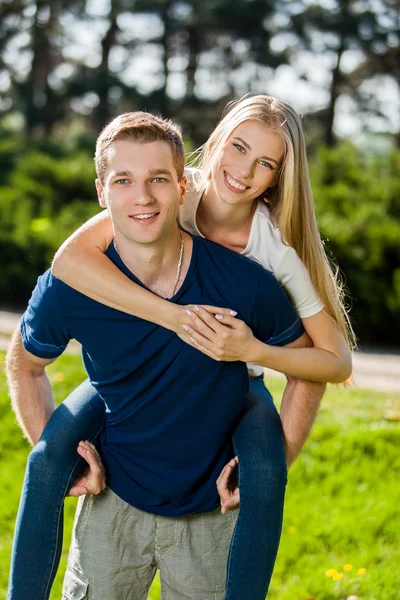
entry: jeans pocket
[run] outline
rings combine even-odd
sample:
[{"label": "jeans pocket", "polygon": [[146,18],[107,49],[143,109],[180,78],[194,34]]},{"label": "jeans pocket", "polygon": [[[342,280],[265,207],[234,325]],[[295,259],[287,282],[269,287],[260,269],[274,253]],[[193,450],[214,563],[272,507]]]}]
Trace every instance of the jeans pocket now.
[{"label": "jeans pocket", "polygon": [[87,599],[88,583],[83,579],[81,575],[76,572],[71,566],[68,566],[66,572],[64,580],[63,591],[62,596],[62,600],[83,600]]}]

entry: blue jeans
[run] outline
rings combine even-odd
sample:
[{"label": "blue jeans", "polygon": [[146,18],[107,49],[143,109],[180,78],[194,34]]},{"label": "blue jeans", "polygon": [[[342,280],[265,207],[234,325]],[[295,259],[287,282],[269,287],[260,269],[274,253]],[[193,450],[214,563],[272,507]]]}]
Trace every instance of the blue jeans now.
[{"label": "blue jeans", "polygon": [[[63,500],[73,481],[84,468],[84,462],[75,451],[79,441],[85,439],[96,441],[104,419],[104,403],[86,380],[57,408],[47,424],[39,441],[29,455],[15,530],[8,595],[7,600],[47,600],[60,561],[63,527]],[[230,549],[228,563],[226,600],[265,600],[280,539],[286,478],[286,467],[281,422],[270,395],[260,376],[250,380],[250,389],[246,410],[233,436],[234,447],[239,459],[239,471],[241,506]]]}]

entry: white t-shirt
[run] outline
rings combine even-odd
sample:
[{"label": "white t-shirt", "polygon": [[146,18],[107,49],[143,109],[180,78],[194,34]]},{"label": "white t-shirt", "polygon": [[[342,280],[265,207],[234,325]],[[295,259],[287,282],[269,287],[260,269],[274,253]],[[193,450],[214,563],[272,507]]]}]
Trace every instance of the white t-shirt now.
[{"label": "white t-shirt", "polygon": [[[324,307],[313,286],[309,273],[293,248],[283,243],[281,237],[279,228],[272,223],[268,207],[264,202],[260,201],[254,215],[247,245],[242,254],[258,262],[266,269],[273,273],[278,282],[282,285],[290,298],[300,318],[310,317],[321,311]],[[204,237],[197,227],[196,218],[197,211],[201,196],[198,185],[201,175],[199,169],[187,168],[184,173],[188,180],[184,204],[180,207],[179,216],[180,227],[193,234]],[[251,376],[262,374],[262,367],[256,367],[248,365]]]}]

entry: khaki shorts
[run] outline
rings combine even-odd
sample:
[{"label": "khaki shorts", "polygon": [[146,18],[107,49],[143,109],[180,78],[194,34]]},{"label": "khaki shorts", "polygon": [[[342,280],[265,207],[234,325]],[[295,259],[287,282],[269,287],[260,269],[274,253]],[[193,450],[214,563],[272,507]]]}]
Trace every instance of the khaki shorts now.
[{"label": "khaki shorts", "polygon": [[85,496],[80,499],[76,515],[67,571],[65,576],[62,599],[67,600],[146,600],[157,569],[160,570],[162,600],[221,600],[224,596],[228,551],[237,516],[236,511],[221,516],[220,509],[187,517],[172,518],[154,515],[137,509],[127,504],[108,488],[98,496]]}]

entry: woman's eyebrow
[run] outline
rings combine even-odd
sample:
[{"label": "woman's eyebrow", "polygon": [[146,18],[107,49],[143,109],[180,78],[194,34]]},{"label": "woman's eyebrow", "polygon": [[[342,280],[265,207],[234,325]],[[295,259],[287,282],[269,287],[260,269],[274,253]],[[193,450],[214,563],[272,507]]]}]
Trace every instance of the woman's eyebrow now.
[{"label": "woman's eyebrow", "polygon": [[[236,137],[231,139],[236,140],[240,142],[243,146],[249,150],[251,150],[251,149],[250,145],[241,138],[240,137]],[[274,158],[266,156],[261,156],[260,158],[268,160],[274,162],[277,166],[279,163]]]}]

